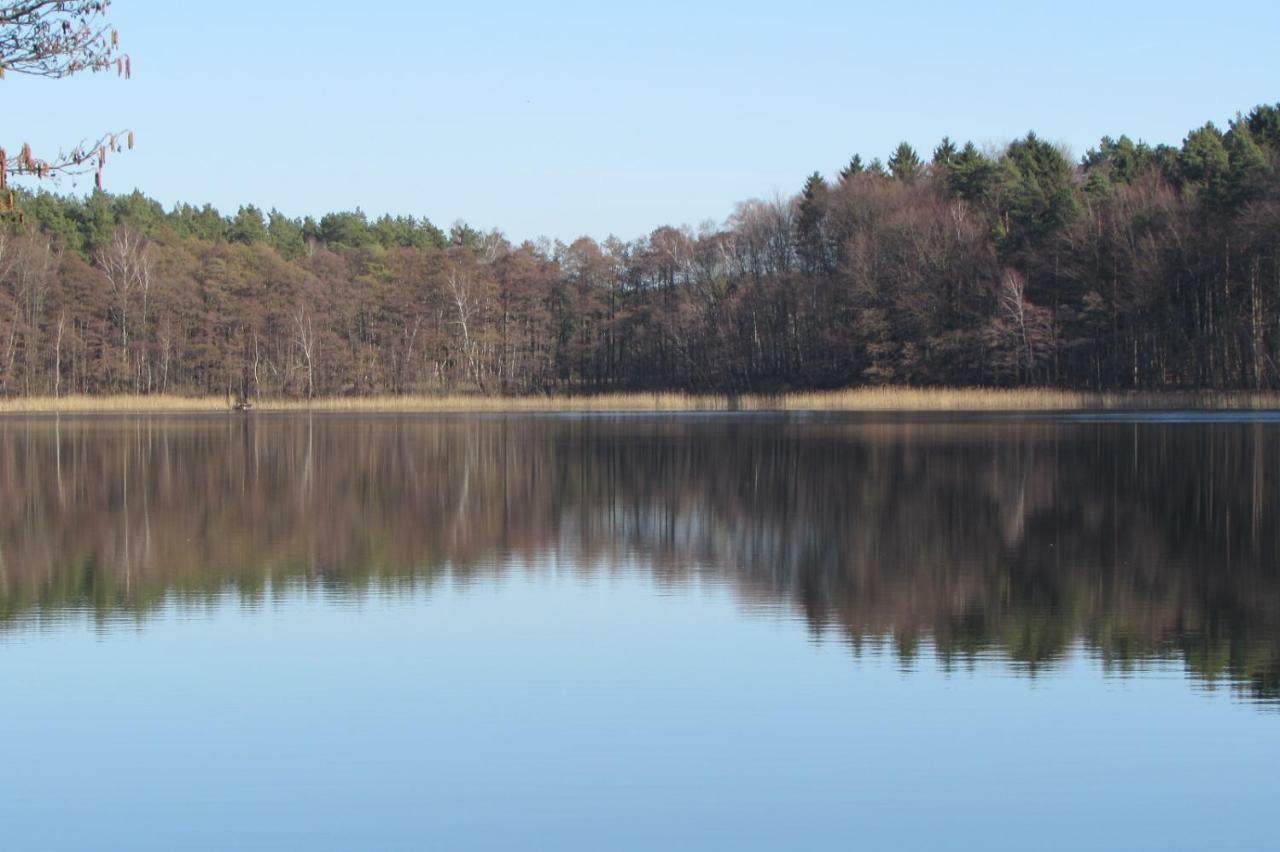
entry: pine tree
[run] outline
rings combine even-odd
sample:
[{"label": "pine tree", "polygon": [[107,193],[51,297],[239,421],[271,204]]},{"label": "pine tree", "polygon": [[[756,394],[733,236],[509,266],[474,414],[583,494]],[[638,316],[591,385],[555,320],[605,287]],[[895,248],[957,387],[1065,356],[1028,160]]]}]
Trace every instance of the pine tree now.
[{"label": "pine tree", "polygon": [[948,188],[952,195],[971,201],[976,201],[984,197],[991,187],[995,174],[995,164],[981,153],[972,142],[968,142],[954,159],[948,171]]},{"label": "pine tree", "polygon": [[1224,144],[1228,157],[1228,169],[1226,199],[1231,206],[1236,207],[1260,196],[1264,192],[1266,183],[1273,173],[1273,166],[1266,152],[1257,142],[1247,121],[1241,116],[1236,117],[1224,138]]},{"label": "pine tree", "polygon": [[934,150],[932,156],[932,164],[937,167],[950,170],[954,164],[958,156],[958,150],[954,142],[948,137],[944,136],[940,143]]},{"label": "pine tree", "polygon": [[296,220],[290,219],[274,208],[268,216],[268,239],[271,246],[284,258],[292,260],[302,256],[305,252],[305,243],[301,224]]},{"label": "pine tree", "polygon": [[895,179],[906,182],[913,182],[922,170],[922,162],[914,149],[905,141],[900,143],[888,160],[888,167],[891,174]]},{"label": "pine tree", "polygon": [[867,170],[866,169],[859,154],[854,154],[847,166],[840,171],[839,175],[841,181],[847,181],[851,179],[855,176],[862,173]]},{"label": "pine tree", "polygon": [[269,236],[268,229],[261,210],[253,205],[241,206],[227,228],[227,239],[231,242],[237,242],[249,245],[266,242]]},{"label": "pine tree", "polygon": [[831,271],[827,246],[826,221],[829,188],[825,180],[817,171],[806,180],[798,206],[796,226],[797,240],[797,251],[803,273],[813,275]]},{"label": "pine tree", "polygon": [[1015,243],[1040,239],[1065,224],[1073,217],[1077,209],[1074,187],[1075,170],[1072,164],[1059,148],[1038,138],[1033,132],[1010,144],[1000,164],[1000,182],[1005,201],[1003,211]]},{"label": "pine tree", "polygon": [[1249,114],[1247,120],[1250,131],[1258,142],[1270,148],[1273,156],[1280,155],[1280,103],[1273,105],[1261,105],[1252,110]]}]

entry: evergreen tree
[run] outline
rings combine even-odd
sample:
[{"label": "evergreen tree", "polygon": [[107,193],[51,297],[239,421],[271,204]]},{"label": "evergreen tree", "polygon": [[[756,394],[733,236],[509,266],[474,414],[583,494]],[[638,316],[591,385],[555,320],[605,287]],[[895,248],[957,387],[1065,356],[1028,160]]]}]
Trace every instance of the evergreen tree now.
[{"label": "evergreen tree", "polygon": [[1074,189],[1075,172],[1071,163],[1059,148],[1029,133],[1026,137],[1010,144],[1001,162],[1000,179],[1006,221],[1010,230],[1006,235],[1016,244],[1039,240],[1066,224],[1076,213],[1077,205]]},{"label": "evergreen tree", "polygon": [[1117,141],[1108,136],[1102,138],[1098,148],[1089,150],[1081,162],[1087,171],[1105,171],[1109,183],[1132,183],[1153,160],[1153,152],[1145,143],[1139,142],[1135,144],[1128,136],[1122,134]]},{"label": "evergreen tree", "polygon": [[827,246],[826,221],[829,189],[825,180],[817,171],[806,180],[798,206],[796,223],[797,243],[797,252],[803,272],[809,276],[830,272],[829,252]]},{"label": "evergreen tree", "polygon": [[112,205],[116,222],[126,222],[144,234],[149,235],[154,234],[165,222],[165,214],[160,204],[136,190],[125,196],[115,196]]},{"label": "evergreen tree", "polygon": [[900,143],[888,160],[889,171],[893,178],[906,182],[913,182],[921,171],[923,164],[913,147],[904,141]]},{"label": "evergreen tree", "polygon": [[934,150],[932,156],[932,164],[938,168],[949,170],[953,167],[958,157],[958,150],[954,142],[948,137],[944,136],[940,143]]},{"label": "evergreen tree", "polygon": [[229,224],[227,230],[227,237],[228,241],[251,245],[266,242],[268,238],[268,228],[263,216],[262,211],[253,205],[247,205],[241,207]]},{"label": "evergreen tree", "polygon": [[1231,123],[1223,142],[1228,154],[1228,173],[1225,199],[1233,208],[1263,195],[1266,184],[1273,174],[1273,166],[1267,154],[1255,139],[1249,125],[1243,117],[1239,116]]},{"label": "evergreen tree", "polygon": [[272,209],[268,217],[267,225],[268,241],[274,250],[286,259],[293,260],[305,254],[305,243],[301,223],[294,219],[290,219],[276,209]]},{"label": "evergreen tree", "polygon": [[411,216],[397,216],[383,215],[371,227],[377,242],[385,247],[397,246],[402,247],[421,248],[432,247],[441,248],[448,244],[442,232],[425,218],[418,220]]},{"label": "evergreen tree", "polygon": [[1258,143],[1269,148],[1273,158],[1280,154],[1280,103],[1273,105],[1260,105],[1250,112],[1247,119],[1248,128]]},{"label": "evergreen tree", "polygon": [[1111,195],[1115,186],[1111,179],[1110,170],[1104,167],[1093,167],[1086,172],[1083,187],[1085,195],[1093,201],[1099,201]]},{"label": "evergreen tree", "polygon": [[85,245],[85,239],[79,223],[80,204],[73,199],[64,199],[42,190],[32,195],[26,195],[18,206],[27,213],[26,227],[32,232],[42,232],[50,237],[55,246],[83,254]]},{"label": "evergreen tree", "polygon": [[855,176],[863,173],[866,169],[859,154],[854,154],[848,164],[840,171],[839,176],[841,181],[847,181],[851,179]]},{"label": "evergreen tree", "polygon": [[[82,227],[85,237],[86,248],[93,249],[106,245],[114,233],[118,222],[112,197],[103,191],[95,189],[87,199],[82,209],[83,213]],[[221,219],[219,218],[219,232],[221,232]]]},{"label": "evergreen tree", "polygon": [[1189,134],[1184,141],[1180,157],[1180,182],[1193,188],[1213,190],[1225,177],[1229,166],[1229,160],[1222,133],[1210,122]]},{"label": "evergreen tree", "polygon": [[1161,144],[1152,149],[1151,163],[1169,184],[1176,186],[1180,184],[1180,153],[1178,148],[1165,144]]},{"label": "evergreen tree", "polygon": [[993,185],[997,166],[988,158],[982,154],[972,142],[968,142],[954,159],[948,171],[948,187],[952,195],[971,201],[976,201],[985,197]]},{"label": "evergreen tree", "polygon": [[359,248],[368,246],[375,242],[375,238],[364,213],[358,207],[356,211],[325,214],[319,222],[319,239],[330,246],[341,246],[349,248]]},{"label": "evergreen tree", "polygon": [[226,222],[216,209],[206,203],[201,209],[185,203],[176,206],[167,217],[169,224],[179,235],[209,242],[221,241],[225,236]]},{"label": "evergreen tree", "polygon": [[483,242],[483,234],[459,219],[452,227],[448,238],[451,245],[464,247],[476,252],[480,252]]}]

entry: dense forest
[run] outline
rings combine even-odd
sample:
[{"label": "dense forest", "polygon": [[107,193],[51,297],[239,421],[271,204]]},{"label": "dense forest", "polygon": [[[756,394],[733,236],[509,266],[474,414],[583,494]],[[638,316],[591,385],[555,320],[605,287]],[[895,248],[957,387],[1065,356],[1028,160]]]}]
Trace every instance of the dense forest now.
[{"label": "dense forest", "polygon": [[18,190],[0,238],[0,394],[14,395],[122,392],[304,396],[452,391],[527,393],[657,389],[760,391],[879,384],[942,385],[1048,385],[1073,388],[1270,388],[1280,384],[1280,103],[1191,131],[1180,147],[1106,138],[1079,161],[1032,133],[994,151],[943,140],[927,159],[904,142],[883,162],[855,157],[830,180],[814,172],[796,197],[743,202],[722,226],[660,227],[644,238],[513,243],[498,232],[483,233],[460,223],[445,232],[423,219],[344,212],[300,220],[246,205],[233,215],[183,204],[169,210],[142,195],[77,197]]}]

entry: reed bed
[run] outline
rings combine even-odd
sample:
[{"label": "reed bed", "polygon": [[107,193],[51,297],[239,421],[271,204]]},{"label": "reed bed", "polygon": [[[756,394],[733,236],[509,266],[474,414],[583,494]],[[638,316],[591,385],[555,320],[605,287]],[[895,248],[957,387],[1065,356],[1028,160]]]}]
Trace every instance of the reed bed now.
[{"label": "reed bed", "polygon": [[224,397],[199,397],[168,394],[142,395],[83,395],[12,397],[0,398],[0,414],[47,413],[124,413],[226,411],[232,408]]},{"label": "reed bed", "polygon": [[782,409],[789,410],[907,411],[1026,411],[1227,410],[1263,410],[1280,408],[1280,393],[1244,391],[1185,391],[1087,392],[1040,388],[1001,389],[981,388],[924,388],[877,387],[829,391],[793,393],[782,396]]},{"label": "reed bed", "polygon": [[[878,387],[778,394],[688,394],[671,392],[536,396],[491,396],[462,394],[341,397],[314,399],[263,399],[254,401],[252,411],[393,412],[628,412],[738,411],[995,412],[1162,410],[1257,410],[1280,409],[1280,393],[1240,391],[1082,392],[1035,388],[1017,389]],[[232,402],[224,397],[193,397],[174,395],[79,395],[58,397],[16,397],[0,399],[0,414],[49,413],[123,413],[210,412],[234,410]]]}]

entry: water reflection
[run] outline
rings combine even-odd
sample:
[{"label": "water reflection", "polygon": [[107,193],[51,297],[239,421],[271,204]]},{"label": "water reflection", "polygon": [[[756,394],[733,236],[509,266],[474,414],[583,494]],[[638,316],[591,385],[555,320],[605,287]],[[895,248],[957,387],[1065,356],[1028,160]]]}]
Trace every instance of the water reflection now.
[{"label": "water reflection", "polygon": [[1276,422],[1157,422],[1021,420],[954,421],[763,415],[727,417],[200,417],[4,420],[0,427],[0,621],[9,632],[86,610],[101,622],[143,619],[167,599],[199,608],[231,589],[249,606],[296,587],[355,597],[424,588],[444,578],[457,583],[550,564],[591,575],[637,562],[673,589],[695,579],[729,583],[748,609],[786,607],[801,612],[815,632],[839,631],[855,649],[889,642],[907,667],[926,646],[948,668],[994,653],[1030,676],[1055,665],[1081,644],[1118,675],[1174,659],[1202,683],[1229,683],[1240,695],[1271,704],[1280,698],[1280,532],[1274,522],[1280,467]]}]

